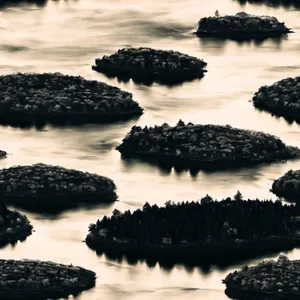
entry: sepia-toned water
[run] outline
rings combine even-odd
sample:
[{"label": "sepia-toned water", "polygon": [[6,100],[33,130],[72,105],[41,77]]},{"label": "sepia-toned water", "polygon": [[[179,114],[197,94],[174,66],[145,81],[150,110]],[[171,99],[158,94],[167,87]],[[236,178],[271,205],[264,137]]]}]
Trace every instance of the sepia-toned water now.
[{"label": "sepia-toned water", "polygon": [[[37,5],[23,1],[23,4],[9,3],[0,5],[0,74],[18,72],[60,72],[103,81],[133,93],[135,99],[146,111],[139,119],[107,125],[88,125],[69,127],[46,126],[43,130],[14,128],[9,126],[0,126],[0,148],[8,152],[8,157],[0,161],[0,168],[19,164],[46,163],[97,173],[112,178],[118,187],[119,201],[109,206],[69,211],[53,218],[25,212],[36,230],[26,241],[0,250],[1,258],[33,258],[73,264],[92,269],[98,275],[96,287],[81,294],[78,299],[131,299],[136,300],[191,299],[220,300],[227,299],[221,280],[238,265],[222,269],[213,266],[209,269],[189,268],[179,265],[169,270],[158,265],[150,268],[144,261],[136,264],[111,260],[103,256],[99,257],[82,242],[87,234],[88,225],[116,208],[120,210],[140,208],[146,201],[162,205],[167,201],[197,200],[208,193],[218,199],[233,195],[239,189],[245,197],[264,199],[275,198],[269,191],[273,180],[291,168],[300,168],[300,161],[273,164],[233,171],[191,173],[162,170],[155,166],[137,161],[123,161],[115,148],[133,125],[152,125],[167,122],[173,125],[180,119],[197,123],[229,124],[235,127],[258,130],[275,134],[288,144],[300,147],[300,126],[256,110],[249,101],[256,90],[262,85],[270,84],[286,77],[299,75],[300,61],[300,8],[248,4],[241,6],[237,0],[163,0],[159,1],[141,0],[83,0],[55,1],[49,0]],[[207,73],[203,79],[172,87],[155,84],[151,86],[137,85],[132,82],[122,83],[90,70],[95,58],[104,55],[108,55],[125,46],[149,46],[155,48],[177,50],[203,59],[208,62]],[[233,14],[244,10],[249,13],[273,15],[296,32],[281,40],[271,39],[260,43],[224,41],[211,38],[199,39],[193,34],[201,17],[213,15],[217,8],[221,14]],[[300,250],[288,252],[290,258],[300,258]]]}]

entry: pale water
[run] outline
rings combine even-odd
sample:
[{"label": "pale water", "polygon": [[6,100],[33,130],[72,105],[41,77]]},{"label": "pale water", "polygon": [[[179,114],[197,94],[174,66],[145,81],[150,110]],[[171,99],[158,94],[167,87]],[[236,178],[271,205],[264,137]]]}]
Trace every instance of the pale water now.
[{"label": "pale water", "polygon": [[[99,257],[83,243],[89,224],[116,208],[120,210],[140,208],[146,201],[161,205],[168,200],[196,200],[208,193],[217,198],[231,196],[239,189],[246,198],[275,198],[269,191],[273,180],[291,168],[300,168],[300,161],[278,163],[235,171],[191,174],[187,172],[168,172],[146,163],[121,161],[119,152],[114,149],[134,124],[149,125],[166,123],[174,124],[180,119],[197,123],[229,124],[236,127],[259,130],[275,134],[288,144],[300,146],[300,127],[297,123],[290,124],[267,113],[256,111],[249,101],[256,90],[262,85],[269,84],[286,77],[299,75],[300,61],[300,27],[299,23],[300,9],[248,4],[244,6],[233,0],[163,0],[159,1],[141,0],[107,1],[88,0],[66,1],[46,1],[40,6],[29,4],[3,6],[0,10],[0,74],[18,72],[60,72],[104,81],[133,93],[134,97],[146,111],[139,119],[107,125],[89,125],[59,128],[49,126],[41,130],[0,127],[1,143],[0,148],[8,152],[8,157],[0,161],[0,167],[41,162],[92,172],[111,177],[118,187],[119,201],[110,206],[86,210],[69,211],[55,218],[27,213],[36,231],[24,242],[1,250],[1,258],[29,258],[50,260],[63,263],[71,263],[92,269],[97,273],[97,287],[81,294],[79,299],[191,299],[221,300],[226,299],[221,281],[234,266],[221,270],[215,267],[208,270],[190,269],[178,265],[169,271],[157,265],[151,269],[143,262],[134,265]],[[121,83],[90,70],[95,58],[115,51],[126,46],[149,46],[155,48],[178,50],[203,59],[208,62],[207,73],[203,79],[170,88],[155,84],[151,87],[132,83]],[[268,40],[262,43],[240,43],[207,38],[199,39],[193,34],[201,17],[214,14],[217,8],[221,14],[232,14],[244,10],[249,13],[273,15],[296,32],[281,40]],[[290,258],[300,258],[300,251],[295,250],[289,253]]]}]

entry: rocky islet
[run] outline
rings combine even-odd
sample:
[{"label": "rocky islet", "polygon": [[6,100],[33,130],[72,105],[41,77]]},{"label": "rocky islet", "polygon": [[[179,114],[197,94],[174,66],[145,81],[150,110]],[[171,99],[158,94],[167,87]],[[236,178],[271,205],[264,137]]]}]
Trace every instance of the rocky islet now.
[{"label": "rocky islet", "polygon": [[292,78],[290,77],[279,81],[269,86],[263,86],[254,94],[253,98],[253,102],[254,106],[258,108],[267,110],[277,115],[279,115],[297,120],[300,120],[300,77]]},{"label": "rocky islet", "polygon": [[226,285],[226,294],[233,299],[271,299],[299,299],[300,295],[300,260],[289,260],[287,256],[281,255],[277,261],[272,260],[264,261],[253,267],[245,266],[242,270],[231,273],[222,281]]},{"label": "rocky islet", "polygon": [[58,73],[49,73],[37,74],[18,73],[0,76],[0,109],[1,121],[11,123],[20,123],[59,122],[104,122],[124,119],[143,114],[143,109],[132,98],[132,94],[121,90],[118,88],[93,80],[86,80],[80,76],[75,76],[65,75]]},{"label": "rocky islet", "polygon": [[16,211],[6,209],[6,208],[1,212],[0,217],[0,246],[3,246],[7,244],[25,240],[27,236],[31,235],[33,227],[25,215],[23,215]]},{"label": "rocky islet", "polygon": [[300,195],[300,170],[289,170],[289,171],[285,173],[285,174],[274,181],[272,185],[272,192],[278,196],[291,200],[296,202]]},{"label": "rocky islet", "polygon": [[142,210],[120,212],[115,210],[111,217],[106,217],[89,226],[89,233],[86,238],[87,245],[98,252],[102,252],[128,256],[134,256],[145,259],[153,259],[164,262],[197,264],[198,263],[213,263],[224,264],[265,254],[269,252],[278,252],[291,249],[299,244],[299,224],[293,221],[299,214],[298,207],[291,205],[283,205],[279,202],[252,200],[242,201],[241,193],[237,193],[234,199],[228,198],[221,201],[215,201],[209,196],[204,197],[198,202],[183,202],[176,204],[170,201],[163,207],[146,203]]},{"label": "rocky islet", "polygon": [[70,295],[76,295],[84,290],[91,288],[95,285],[96,275],[94,272],[78,267],[70,265],[69,266],[48,261],[30,260],[8,260],[0,259],[0,295],[1,299],[15,300],[20,299],[59,299],[68,297]]},{"label": "rocky islet", "polygon": [[110,76],[114,76],[125,79],[124,80],[132,78],[136,82],[148,83],[157,82],[164,84],[175,84],[203,77],[207,63],[200,59],[180,52],[171,50],[169,51],[141,47],[139,48],[124,48],[109,56],[104,56],[95,60],[95,64],[92,69]]},{"label": "rocky islet", "polygon": [[0,159],[3,158],[5,158],[7,156],[7,152],[6,151],[0,150]]},{"label": "rocky islet", "polygon": [[280,139],[272,135],[260,132],[234,128],[228,125],[224,126],[212,125],[195,125],[191,123],[186,124],[180,120],[174,128],[165,123],[161,126],[147,127],[133,126],[131,130],[126,136],[117,148],[124,157],[139,157],[142,159],[153,159],[176,166],[181,166],[189,168],[217,169],[234,167],[238,167],[260,163],[300,158],[300,150],[295,147],[285,145]]},{"label": "rocky islet", "polygon": [[33,165],[12,167],[0,170],[0,183],[2,190],[2,196],[8,205],[13,205],[30,210],[44,212],[57,212],[84,204],[96,204],[114,201],[117,197],[115,190],[116,186],[112,180],[106,177],[95,174],[88,173],[56,166],[41,164],[35,164]]},{"label": "rocky islet", "polygon": [[279,36],[286,34],[292,31],[284,25],[284,23],[279,22],[276,17],[262,16],[257,16],[248,14],[244,12],[240,12],[235,15],[216,16],[210,17],[205,17],[201,19],[198,24],[198,28],[196,34],[199,36],[210,36],[226,38],[235,38],[243,40],[243,39],[256,38],[263,38]]}]

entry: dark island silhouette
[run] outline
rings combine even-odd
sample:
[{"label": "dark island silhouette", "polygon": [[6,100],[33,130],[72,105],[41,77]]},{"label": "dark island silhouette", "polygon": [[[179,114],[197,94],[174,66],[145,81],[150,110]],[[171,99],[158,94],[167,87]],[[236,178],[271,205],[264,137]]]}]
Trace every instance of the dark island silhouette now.
[{"label": "dark island silhouette", "polygon": [[115,210],[111,217],[104,217],[89,227],[89,233],[86,238],[87,245],[98,252],[113,255],[127,256],[132,258],[153,260],[165,263],[182,263],[195,265],[212,263],[224,265],[266,254],[289,250],[299,245],[300,240],[297,234],[300,225],[294,221],[300,212],[298,207],[293,205],[284,205],[279,201],[242,200],[242,195],[238,192],[234,199],[228,198],[219,202],[213,200],[209,195],[197,202],[183,202],[176,204],[170,201],[163,207],[146,203],[142,210],[120,212]]},{"label": "dark island silhouette", "polygon": [[113,181],[106,177],[95,174],[88,173],[56,166],[42,164],[38,164],[12,167],[5,169],[0,169],[0,182],[3,188],[2,197],[7,204],[23,208],[30,211],[45,213],[59,213],[65,210],[75,208],[80,206],[93,205],[112,202],[117,199],[116,191],[116,187]]},{"label": "dark island silhouette", "polygon": [[91,68],[94,70],[105,74],[110,77],[117,77],[122,81],[127,81],[130,79],[137,83],[141,83],[150,85],[154,82],[157,82],[161,84],[172,85],[180,84],[181,83],[203,77],[205,72],[206,62],[197,58],[177,51],[169,50],[161,50],[139,47],[141,48],[124,48],[109,56],[104,56],[95,60],[95,65]]},{"label": "dark island silhouette", "polygon": [[93,80],[87,80],[80,76],[76,76],[64,75],[60,73],[47,73],[37,74],[18,73],[0,76],[0,108],[1,124],[7,124],[24,126],[28,125],[43,124],[49,123],[58,124],[104,123],[128,119],[139,116],[143,113],[143,110],[136,101],[132,100],[132,94],[105,83]]},{"label": "dark island silhouette", "polygon": [[225,15],[220,16],[218,12],[216,12],[215,16],[201,18],[198,24],[198,28],[196,34],[201,37],[216,37],[232,39],[237,40],[243,40],[256,39],[260,40],[272,37],[279,37],[287,34],[293,32],[283,24],[283,23],[278,21],[277,18],[269,16],[259,16],[248,14],[244,12],[240,12],[234,15]]},{"label": "dark island silhouette", "polygon": [[8,260],[0,259],[0,271],[2,275],[1,282],[0,299],[15,300],[41,299],[39,300],[68,298],[69,295],[77,295],[84,290],[94,287],[96,279],[96,275],[94,272],[78,267],[70,265],[68,266],[48,261],[30,260]]},{"label": "dark island silhouette", "polygon": [[167,165],[179,167],[195,169],[216,170],[227,168],[239,168],[247,166],[254,166],[259,164],[299,158],[300,152],[298,148],[285,145],[280,139],[272,135],[261,132],[235,128],[228,125],[224,126],[214,125],[204,125],[189,123],[185,123],[180,119],[176,126],[171,126],[165,123],[160,126],[147,127],[133,126],[122,142],[116,149],[120,151],[123,159],[137,158],[147,161],[161,162]]},{"label": "dark island silhouette", "polygon": [[253,267],[244,266],[241,270],[230,273],[223,281],[226,286],[226,295],[234,299],[247,300],[253,299],[258,300],[274,299],[275,300],[285,300],[299,299],[300,295],[299,284],[300,260],[289,260],[287,256],[280,255],[277,261],[271,260],[264,261]]}]

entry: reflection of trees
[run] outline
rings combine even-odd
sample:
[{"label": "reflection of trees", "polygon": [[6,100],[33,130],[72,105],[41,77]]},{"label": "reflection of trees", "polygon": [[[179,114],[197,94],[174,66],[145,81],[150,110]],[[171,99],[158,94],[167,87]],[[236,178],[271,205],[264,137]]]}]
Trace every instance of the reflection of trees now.
[{"label": "reflection of trees", "polygon": [[234,0],[240,3],[241,5],[245,5],[246,3],[255,4],[262,4],[271,6],[275,7],[279,7],[281,6],[287,8],[291,8],[295,7],[296,8],[300,8],[300,2],[297,0]]},{"label": "reflection of trees", "polygon": [[[51,1],[56,2],[63,1],[61,0],[0,0],[0,8],[7,8],[12,6],[25,5],[36,5],[40,7],[43,7],[47,5],[47,3]],[[76,0],[64,0],[64,2],[73,1],[78,1]]]},{"label": "reflection of trees", "polygon": [[48,1],[49,0],[1,0],[0,4],[0,8],[5,7],[15,6],[21,4],[35,4],[42,7],[46,5]]}]

